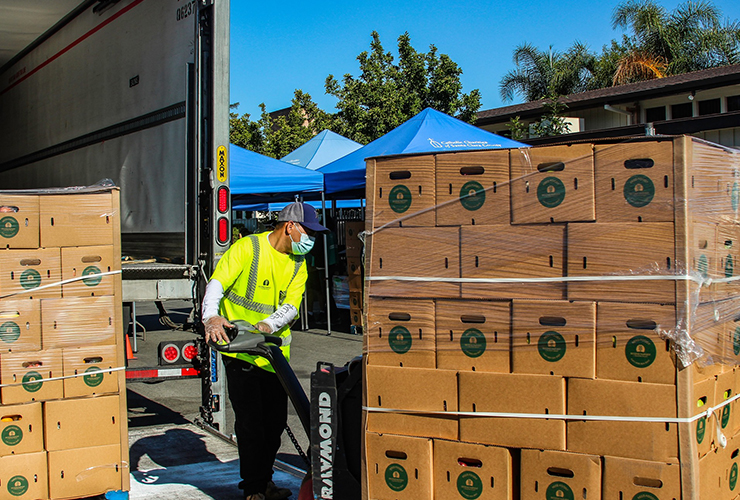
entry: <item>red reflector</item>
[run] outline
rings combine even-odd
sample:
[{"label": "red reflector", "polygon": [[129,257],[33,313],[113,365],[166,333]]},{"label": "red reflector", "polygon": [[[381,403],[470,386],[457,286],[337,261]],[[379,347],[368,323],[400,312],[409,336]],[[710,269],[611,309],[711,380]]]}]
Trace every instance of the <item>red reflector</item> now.
[{"label": "red reflector", "polygon": [[229,226],[228,220],[223,217],[218,220],[218,233],[217,237],[219,243],[223,244],[227,243],[230,239],[230,235]]},{"label": "red reflector", "polygon": [[192,361],[197,355],[197,349],[194,344],[188,344],[182,347],[182,355],[184,359],[188,361]]},{"label": "red reflector", "polygon": [[229,193],[228,188],[224,186],[220,186],[218,189],[218,211],[221,213],[226,213],[229,207]]}]

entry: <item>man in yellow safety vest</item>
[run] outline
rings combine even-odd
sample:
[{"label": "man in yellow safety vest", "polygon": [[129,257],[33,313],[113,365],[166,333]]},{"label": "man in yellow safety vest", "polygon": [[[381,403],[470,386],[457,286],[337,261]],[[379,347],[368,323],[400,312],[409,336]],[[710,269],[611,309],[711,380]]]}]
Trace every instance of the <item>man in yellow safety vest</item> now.
[{"label": "man in yellow safety vest", "polygon": [[[244,320],[254,325],[262,332],[282,337],[282,351],[286,359],[290,359],[291,324],[297,316],[307,277],[304,255],[312,248],[316,233],[329,231],[318,222],[315,210],[308,204],[296,202],[288,205],[279,213],[277,225],[273,231],[247,236],[236,241],[221,258],[207,286],[202,307],[206,341],[229,342],[224,327],[233,325],[229,321]],[[236,416],[235,425],[242,481],[238,484],[247,500],[281,500],[291,495],[290,490],[277,487],[272,481],[272,467],[281,443],[281,435],[287,423],[287,396],[268,360],[260,356],[224,353],[229,397]]]}]

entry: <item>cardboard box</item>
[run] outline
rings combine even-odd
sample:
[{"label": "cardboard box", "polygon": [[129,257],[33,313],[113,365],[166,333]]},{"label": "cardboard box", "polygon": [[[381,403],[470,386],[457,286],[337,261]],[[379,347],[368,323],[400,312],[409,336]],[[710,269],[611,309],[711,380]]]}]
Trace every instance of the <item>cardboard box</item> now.
[{"label": "cardboard box", "polygon": [[347,261],[348,283],[350,292],[361,292],[363,289],[363,278],[362,261],[360,257],[348,257]]},{"label": "cardboard box", "polygon": [[120,429],[120,396],[116,395],[89,398],[69,399],[46,402],[44,406],[44,430],[46,451],[52,451],[114,444],[119,446],[121,442]]},{"label": "cardboard box", "polygon": [[[439,278],[457,280],[460,276],[460,239],[459,228],[445,227],[407,228],[384,228],[371,236],[371,255],[368,286],[369,294],[373,296],[450,298],[460,298],[460,284],[456,282],[446,282],[435,280]],[[407,280],[377,279],[381,277],[403,277]]]},{"label": "cardboard box", "polygon": [[594,184],[594,166],[592,144],[573,144],[571,145],[548,146],[511,150],[510,161],[512,224],[549,223],[558,222],[595,221]]},{"label": "cardboard box", "polygon": [[[715,405],[719,405],[735,396],[738,392],[736,383],[737,383],[735,369],[731,369],[716,376],[714,402]],[[736,424],[737,417],[735,413],[735,402],[724,405],[718,412],[720,429],[728,439],[735,434]]]},{"label": "cardboard box", "polygon": [[521,450],[521,500],[531,500],[567,498],[601,499],[601,460],[600,456],[576,454],[565,452],[533,450]]},{"label": "cardboard box", "polygon": [[457,380],[457,372],[449,370],[385,367],[367,365],[366,370],[366,385],[367,403],[369,407],[398,410],[410,410],[409,414],[368,411],[367,418],[367,431],[412,436],[441,438],[457,440],[458,436],[458,424],[456,415],[417,415],[413,411],[444,412],[456,412],[458,407]]},{"label": "cardboard box", "polygon": [[368,300],[366,345],[368,356],[368,363],[373,365],[436,368],[435,337],[435,309],[433,300],[412,300],[372,298]]},{"label": "cardboard box", "polygon": [[113,295],[115,290],[115,280],[120,279],[119,275],[111,275],[99,276],[103,273],[120,270],[120,258],[115,259],[113,246],[97,246],[95,247],[73,247],[61,249],[62,279],[66,281],[77,278],[85,277],[80,280],[63,284],[62,289],[63,297],[78,296],[92,296]]},{"label": "cardboard box", "polygon": [[[703,280],[716,280],[724,277],[724,272],[719,269],[719,255],[717,247],[717,224],[704,220],[689,221],[688,229],[689,233],[689,261],[690,265],[688,271],[691,275]],[[695,283],[694,290],[698,292],[698,302],[704,302],[720,298],[716,291],[717,286],[714,282],[698,287]]]},{"label": "cardboard box", "polygon": [[27,453],[0,457],[0,500],[32,500],[48,498],[47,455],[45,451],[33,453]]},{"label": "cardboard box", "polygon": [[[717,240],[718,268],[722,278],[727,279],[733,278],[740,274],[740,224],[725,222],[720,222],[717,227]],[[714,291],[718,299],[723,299],[740,295],[740,280],[735,280],[727,282],[715,284]]]},{"label": "cardboard box", "polygon": [[62,350],[41,350],[43,351],[16,353],[6,353],[0,354],[0,382],[5,387],[0,388],[0,397],[3,405],[14,404],[63,398],[63,385],[62,380],[48,380],[62,376]]},{"label": "cardboard box", "polygon": [[383,500],[387,499],[410,500],[429,500],[433,499],[432,458],[432,439],[406,437],[387,434],[383,435],[367,432],[365,436],[365,448],[366,452],[368,496],[369,500]]},{"label": "cardboard box", "polygon": [[674,222],[674,174],[673,141],[669,139],[664,141],[634,142],[594,146],[594,163],[596,190],[596,222]]},{"label": "cardboard box", "polygon": [[44,248],[33,250],[8,250],[0,252],[0,297],[19,299],[32,299],[61,297],[61,263],[60,250],[56,248]]},{"label": "cardboard box", "polygon": [[595,302],[541,301],[514,300],[512,306],[512,373],[554,375],[569,377],[595,378]]},{"label": "cardboard box", "polygon": [[698,498],[704,498],[719,499],[726,498],[729,500],[734,500],[735,495],[729,496],[724,495],[723,487],[724,463],[720,456],[725,454],[716,448],[698,461],[699,475],[699,494]]},{"label": "cardboard box", "polygon": [[119,229],[116,220],[120,215],[114,208],[114,196],[118,198],[118,189],[103,193],[47,195],[40,196],[40,231],[41,247],[60,247],[113,245],[115,232]]},{"label": "cardboard box", "polygon": [[0,194],[0,249],[35,249],[39,247],[39,197],[35,195],[18,195]]},{"label": "cardboard box", "polygon": [[361,327],[363,326],[362,322],[363,314],[361,309],[353,307],[350,307],[350,317],[351,325]]},{"label": "cardboard box", "polygon": [[[676,264],[673,223],[618,223],[608,224],[596,223],[592,224],[569,224],[567,229],[568,239],[568,253],[567,276],[593,278],[586,281],[570,281],[567,287],[569,300],[587,300],[629,302],[676,303],[676,285],[674,280],[641,280],[640,276],[672,275],[676,274]],[[625,280],[614,279],[624,276]]]},{"label": "cardboard box", "polygon": [[[561,415],[565,413],[566,398],[564,378],[538,375],[503,374],[476,372],[459,372],[459,406],[461,412],[493,412]],[[565,422],[561,420],[536,419],[515,417],[465,416],[460,415],[460,441],[520,448],[533,448],[557,450],[565,450],[566,445]]]},{"label": "cardboard box", "polygon": [[740,492],[740,486],[738,482],[740,463],[740,436],[735,436],[730,439],[726,448],[717,447],[700,460],[701,485],[704,486],[704,482],[710,482],[711,486],[716,486],[716,496],[702,496],[702,498],[718,498],[730,500],[734,500]]},{"label": "cardboard box", "polygon": [[26,404],[1,406],[0,411],[0,456],[12,455],[44,451],[42,409],[40,402]]},{"label": "cardboard box", "polygon": [[434,482],[434,498],[455,499],[474,499],[481,498],[495,500],[512,500],[513,494],[512,459],[508,449],[497,447],[439,440],[434,440],[433,460]]},{"label": "cardboard box", "polygon": [[510,368],[511,322],[511,304],[508,300],[504,302],[445,300],[436,300],[436,351],[437,367],[445,369],[509,373]]},{"label": "cardboard box", "polygon": [[345,233],[345,249],[347,257],[356,257],[358,258],[362,256],[363,242],[358,237],[359,234],[365,230],[365,221],[344,221]]},{"label": "cardboard box", "polygon": [[118,372],[104,370],[118,367],[116,346],[95,346],[91,347],[69,348],[62,349],[64,377],[76,376],[72,378],[64,378],[64,397],[67,398],[115,393],[119,392],[118,379]]},{"label": "cardboard box", "polygon": [[510,210],[509,181],[509,150],[498,150],[496,151],[474,151],[442,154],[436,155],[436,226],[509,224],[511,219]]},{"label": "cardboard box", "polygon": [[0,352],[18,352],[37,351],[41,349],[41,327],[40,300],[30,300],[24,298],[0,300]]},{"label": "cardboard box", "polygon": [[[568,442],[568,451],[597,455],[607,455],[669,462],[678,460],[678,425],[662,423],[609,421],[583,421],[569,420],[567,424]],[[676,387],[668,385],[598,380],[568,379],[568,415],[586,415],[632,417],[652,417],[677,418],[676,396]]]},{"label": "cardboard box", "polygon": [[363,305],[362,294],[361,292],[350,292],[349,296],[350,298],[350,308],[354,308],[362,312]]},{"label": "cardboard box", "polygon": [[123,328],[115,320],[115,307],[121,307],[120,303],[116,303],[114,296],[102,296],[98,297],[72,297],[60,299],[49,299],[41,301],[42,319],[42,347],[47,348],[57,348],[96,345],[114,345],[116,341],[116,335]]},{"label": "cardboard box", "polygon": [[[558,300],[565,298],[565,284],[557,279],[564,276],[565,227],[557,225],[549,226],[474,226],[461,228],[461,278],[466,279],[491,280],[491,282],[463,282],[462,287],[462,299],[508,299],[517,298]],[[551,282],[536,282],[543,278],[556,279]]]},{"label": "cardboard box", "polygon": [[672,342],[663,336],[667,333],[673,334],[676,329],[676,309],[674,305],[613,303],[602,302],[597,304],[596,325],[597,344],[596,361],[596,376],[600,379],[617,380],[663,384],[676,384],[676,357]]},{"label": "cardboard box", "polygon": [[378,158],[368,161],[368,170],[373,170],[372,181],[367,183],[367,197],[373,197],[372,214],[372,229],[388,226],[398,227],[425,226],[435,226],[435,160],[433,155],[420,155],[391,158]]},{"label": "cardboard box", "polygon": [[52,500],[90,497],[104,494],[108,491],[117,491],[122,489],[122,474],[128,475],[128,465],[122,462],[120,444],[112,445],[52,451],[48,452],[49,488],[49,495]]},{"label": "cardboard box", "polygon": [[681,477],[680,470],[681,466],[677,463],[656,462],[618,458],[607,456],[604,461],[602,498],[609,499],[646,499],[669,500],[681,498]]}]

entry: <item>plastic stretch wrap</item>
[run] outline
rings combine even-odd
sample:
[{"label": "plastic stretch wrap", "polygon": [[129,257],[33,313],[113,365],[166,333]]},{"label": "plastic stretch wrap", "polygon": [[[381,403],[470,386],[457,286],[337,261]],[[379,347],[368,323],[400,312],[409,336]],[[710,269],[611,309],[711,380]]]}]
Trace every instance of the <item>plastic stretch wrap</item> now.
[{"label": "plastic stretch wrap", "polygon": [[601,378],[674,383],[676,366],[724,364],[735,365],[740,353],[740,286],[738,265],[740,152],[693,138],[664,137],[507,150],[465,152],[368,159],[368,219],[364,235],[367,348],[371,365],[375,356],[382,364]]}]

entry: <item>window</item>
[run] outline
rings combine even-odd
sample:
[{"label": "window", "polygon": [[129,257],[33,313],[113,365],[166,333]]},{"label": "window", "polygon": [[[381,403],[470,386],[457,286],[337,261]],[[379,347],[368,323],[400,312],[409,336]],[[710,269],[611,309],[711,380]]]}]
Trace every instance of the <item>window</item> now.
[{"label": "window", "polygon": [[646,122],[651,122],[662,121],[666,120],[666,110],[664,106],[659,106],[661,107],[646,108]]},{"label": "window", "polygon": [[721,112],[720,98],[714,99],[699,101],[698,105],[699,111],[699,115],[701,116],[703,115],[716,114]]},{"label": "window", "polygon": [[740,95],[735,95],[737,96],[731,96],[727,97],[727,110],[728,112],[735,111],[740,111]]},{"label": "window", "polygon": [[693,116],[693,106],[691,102],[686,103],[673,105],[672,104],[671,109],[672,119],[689,118]]}]

